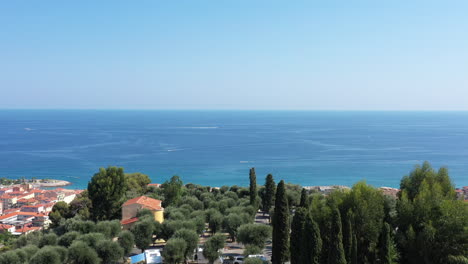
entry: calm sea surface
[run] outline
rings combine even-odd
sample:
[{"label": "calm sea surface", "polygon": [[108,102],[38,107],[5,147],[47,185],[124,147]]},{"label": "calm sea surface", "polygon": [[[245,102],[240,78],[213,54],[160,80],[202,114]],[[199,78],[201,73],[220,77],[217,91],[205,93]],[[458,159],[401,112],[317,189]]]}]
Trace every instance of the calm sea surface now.
[{"label": "calm sea surface", "polygon": [[0,177],[17,178],[22,177],[53,178],[71,181],[74,188],[85,188],[90,177],[101,167],[112,165],[124,167],[126,172],[142,172],[149,175],[155,183],[161,183],[173,175],[179,175],[185,183],[191,182],[206,185],[217,186],[237,184],[248,185],[248,168],[256,167],[258,183],[263,184],[266,173],[272,173],[276,180],[283,179],[289,182],[305,185],[350,185],[362,179],[373,185],[398,187],[401,177],[409,173],[415,165],[427,159],[434,167],[447,166],[451,176],[457,186],[468,185],[468,112],[310,112],[288,111],[124,111],[35,110],[0,110]]}]

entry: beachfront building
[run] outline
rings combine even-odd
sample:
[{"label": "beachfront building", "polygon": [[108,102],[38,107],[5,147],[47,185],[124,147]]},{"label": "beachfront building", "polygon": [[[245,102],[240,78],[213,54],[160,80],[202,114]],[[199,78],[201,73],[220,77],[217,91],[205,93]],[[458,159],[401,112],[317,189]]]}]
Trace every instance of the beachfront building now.
[{"label": "beachfront building", "polygon": [[138,219],[136,216],[139,211],[143,209],[147,209],[151,211],[154,217],[155,221],[162,223],[164,220],[164,209],[162,206],[162,202],[163,201],[144,196],[140,196],[129,200],[122,205],[122,219],[121,223],[124,229],[129,229]]},{"label": "beachfront building", "polygon": [[3,194],[5,195],[0,196],[0,200],[2,203],[3,211],[4,211],[11,208],[15,205],[16,205],[18,199],[16,196],[12,196],[8,194]]}]

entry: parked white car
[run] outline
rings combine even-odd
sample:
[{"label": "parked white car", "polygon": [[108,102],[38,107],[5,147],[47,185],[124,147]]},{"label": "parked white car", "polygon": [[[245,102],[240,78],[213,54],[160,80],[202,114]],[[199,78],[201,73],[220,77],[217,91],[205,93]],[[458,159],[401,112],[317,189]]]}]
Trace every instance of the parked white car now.
[{"label": "parked white car", "polygon": [[244,262],[244,256],[235,256],[232,263],[235,264],[243,264]]}]

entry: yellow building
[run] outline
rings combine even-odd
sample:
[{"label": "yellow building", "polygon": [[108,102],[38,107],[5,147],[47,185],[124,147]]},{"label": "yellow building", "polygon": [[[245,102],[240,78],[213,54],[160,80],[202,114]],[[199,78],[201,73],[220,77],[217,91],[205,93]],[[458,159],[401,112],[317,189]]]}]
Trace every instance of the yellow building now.
[{"label": "yellow building", "polygon": [[121,223],[124,229],[129,229],[137,220],[138,222],[137,214],[140,210],[144,209],[148,209],[153,213],[155,221],[162,223],[164,220],[164,209],[162,206],[161,202],[163,201],[144,196],[140,196],[127,201],[122,206],[122,219]]}]

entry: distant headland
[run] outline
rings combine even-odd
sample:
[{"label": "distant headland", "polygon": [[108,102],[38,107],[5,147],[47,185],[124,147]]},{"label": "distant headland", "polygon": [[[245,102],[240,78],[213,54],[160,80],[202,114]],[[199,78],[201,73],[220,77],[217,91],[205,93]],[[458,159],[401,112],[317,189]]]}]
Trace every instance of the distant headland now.
[{"label": "distant headland", "polygon": [[23,183],[32,185],[34,188],[51,187],[62,187],[71,185],[73,183],[64,180],[48,179],[14,179],[0,178],[0,184],[5,186],[19,184],[23,184]]}]

